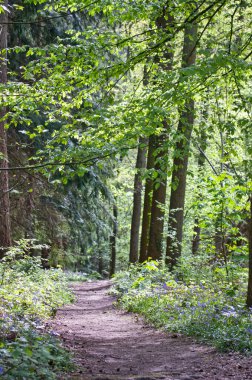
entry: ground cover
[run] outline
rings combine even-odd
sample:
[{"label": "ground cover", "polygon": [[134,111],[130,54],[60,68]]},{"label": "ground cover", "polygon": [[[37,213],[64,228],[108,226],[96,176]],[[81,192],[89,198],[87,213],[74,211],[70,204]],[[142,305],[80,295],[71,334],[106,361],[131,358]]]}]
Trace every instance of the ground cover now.
[{"label": "ground cover", "polygon": [[68,287],[66,278],[62,270],[56,269],[44,270],[41,266],[41,258],[31,257],[27,241],[23,241],[7,253],[0,265],[0,374],[5,380],[42,379],[55,379],[57,374],[68,369],[71,365],[70,355],[62,346],[55,332],[50,329],[46,321],[56,313],[57,308],[67,303],[72,302],[74,298]]},{"label": "ground cover", "polygon": [[120,305],[128,311],[139,313],[145,317],[147,321],[155,326],[164,328],[167,332],[176,332],[195,337],[203,342],[209,343],[222,351],[235,351],[247,354],[252,354],[252,310],[245,307],[246,291],[246,283],[244,269],[232,275],[232,280],[228,279],[224,268],[217,267],[211,272],[203,267],[198,270],[191,268],[188,260],[187,265],[187,272],[182,265],[172,274],[158,262],[150,261],[138,266],[132,266],[130,270],[118,274],[115,278],[114,294],[118,296]]}]

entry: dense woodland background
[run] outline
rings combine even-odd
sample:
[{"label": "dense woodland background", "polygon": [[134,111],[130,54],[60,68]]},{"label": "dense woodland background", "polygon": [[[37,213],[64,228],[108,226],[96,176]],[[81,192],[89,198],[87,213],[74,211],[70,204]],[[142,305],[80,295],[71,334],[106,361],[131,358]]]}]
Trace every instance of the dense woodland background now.
[{"label": "dense woodland background", "polygon": [[72,280],[90,277],[115,277],[114,293],[119,297],[121,306],[143,315],[153,324],[164,329],[194,336],[223,350],[239,351],[247,354],[252,352],[252,96],[252,0],[246,0],[21,0],[1,0],[0,5],[0,372],[4,379],[56,379],[58,373],[71,367],[69,356],[40,322],[55,314],[58,307],[73,300],[66,283],[66,276],[61,269],[78,273],[66,275]]},{"label": "dense woodland background", "polygon": [[[1,50],[1,141],[0,200],[1,220],[0,242],[3,258],[5,249],[21,239],[34,239],[42,245],[41,252],[45,267],[50,265],[87,271],[95,270],[106,276],[135,262],[163,258],[171,270],[182,258],[195,258],[196,263],[226,270],[227,277],[237,267],[248,268],[248,258],[251,247],[252,138],[251,133],[251,1],[242,0],[202,1],[93,1],[32,1],[2,2],[0,46]],[[252,294],[246,302],[252,306]]]}]

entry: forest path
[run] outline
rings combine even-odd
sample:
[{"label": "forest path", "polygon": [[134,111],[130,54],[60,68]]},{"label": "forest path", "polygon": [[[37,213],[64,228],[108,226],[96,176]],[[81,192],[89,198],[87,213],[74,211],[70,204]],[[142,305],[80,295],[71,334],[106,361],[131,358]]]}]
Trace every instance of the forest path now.
[{"label": "forest path", "polygon": [[74,285],[73,288],[76,295],[76,303],[60,309],[53,324],[55,329],[60,335],[66,347],[72,351],[78,368],[77,372],[70,375],[67,379],[92,380],[129,379],[148,380],[195,380],[199,379],[210,380],[221,380],[232,379],[239,380],[252,379],[251,364],[251,359],[232,354],[222,355],[215,352],[212,348],[198,344],[191,339],[173,334],[168,334],[154,329],[147,325],[139,318],[133,314],[115,309],[113,305],[115,298],[107,294],[111,281],[98,281]]}]

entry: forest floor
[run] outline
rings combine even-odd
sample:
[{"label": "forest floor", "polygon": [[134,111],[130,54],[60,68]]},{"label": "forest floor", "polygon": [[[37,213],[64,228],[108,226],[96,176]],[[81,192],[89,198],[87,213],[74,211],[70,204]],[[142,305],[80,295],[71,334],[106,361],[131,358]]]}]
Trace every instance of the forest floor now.
[{"label": "forest floor", "polygon": [[[68,379],[79,380],[118,380],[127,379],[156,380],[160,379],[167,380],[224,380],[228,379],[241,380],[252,379],[252,374],[251,370],[252,358],[241,356],[237,354],[219,354],[211,347],[200,344],[189,338],[175,334],[171,334],[159,331],[146,324],[141,318],[131,313],[116,309],[114,305],[115,298],[107,294],[111,285],[111,281],[98,281],[72,285],[77,299],[75,304],[60,309],[53,323],[54,330],[58,332],[65,345],[73,354],[77,368],[76,372],[69,375]],[[65,375],[62,379],[66,379]]]}]

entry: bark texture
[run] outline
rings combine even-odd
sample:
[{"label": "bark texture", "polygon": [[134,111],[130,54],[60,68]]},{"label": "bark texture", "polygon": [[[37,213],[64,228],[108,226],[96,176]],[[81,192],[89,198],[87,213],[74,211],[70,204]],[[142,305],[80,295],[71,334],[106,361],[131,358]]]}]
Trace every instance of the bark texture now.
[{"label": "bark texture", "polygon": [[[2,119],[6,116],[6,108],[0,105],[0,168],[5,170],[0,170],[0,258],[4,256],[5,248],[11,246],[11,237],[10,214],[9,185],[8,168],[7,133],[6,135],[5,123]],[[7,83],[7,56],[6,52],[7,46],[7,24],[8,18],[6,12],[0,14],[0,83],[4,84]],[[8,7],[8,1],[5,0],[4,5]]]}]

